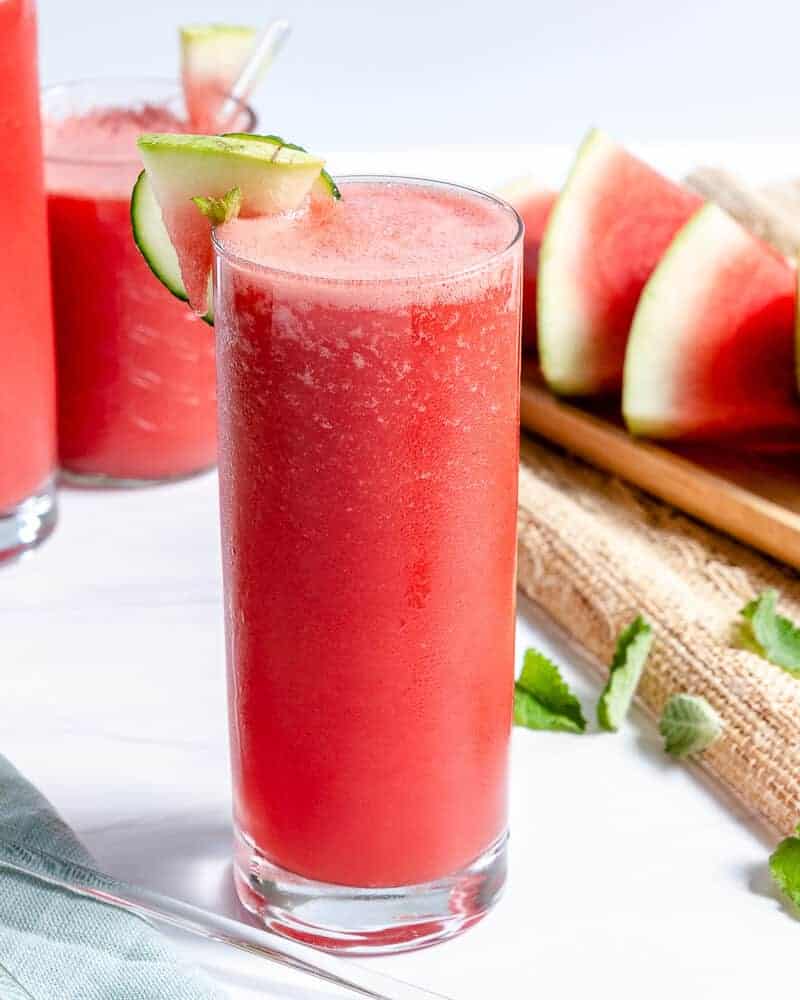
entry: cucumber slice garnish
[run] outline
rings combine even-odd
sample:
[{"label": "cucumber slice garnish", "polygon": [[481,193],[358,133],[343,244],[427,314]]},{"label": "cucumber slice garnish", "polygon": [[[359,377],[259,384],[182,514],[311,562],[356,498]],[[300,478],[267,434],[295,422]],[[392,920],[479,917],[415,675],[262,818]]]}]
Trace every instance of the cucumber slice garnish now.
[{"label": "cucumber slice garnish", "polygon": [[132,192],[130,209],[133,234],[136,244],[148,265],[155,275],[173,295],[186,302],[188,298],[182,279],[177,255],[164,225],[160,208],[154,194],[146,171],[141,170]]},{"label": "cucumber slice garnish", "polygon": [[[153,192],[147,173],[143,169],[138,177],[131,196],[131,221],[134,240],[150,270],[173,295],[184,302],[188,302],[188,298],[181,275],[177,254],[171,242],[162,218],[161,210]],[[214,323],[213,309],[209,308],[208,312],[201,318],[210,325]]]},{"label": "cucumber slice garnish", "polygon": [[212,223],[228,216],[234,192],[236,213],[248,217],[270,215],[298,208],[312,191],[333,199],[341,196],[331,177],[323,172],[323,161],[303,149],[276,136],[255,136],[245,133],[233,133],[226,136],[206,136],[182,134],[157,134],[141,136],[138,143],[145,167],[134,188],[131,200],[131,216],[134,239],[153,273],[177,297],[189,303],[207,322],[213,322],[211,271],[212,260],[211,233]]}]

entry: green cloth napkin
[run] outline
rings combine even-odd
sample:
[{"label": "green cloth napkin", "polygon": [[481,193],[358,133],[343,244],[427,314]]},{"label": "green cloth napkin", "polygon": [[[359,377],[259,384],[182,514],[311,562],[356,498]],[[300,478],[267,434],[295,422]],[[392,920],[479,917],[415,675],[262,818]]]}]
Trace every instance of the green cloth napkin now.
[{"label": "green cloth napkin", "polygon": [[[198,1000],[225,1000],[225,995],[198,972],[187,966],[149,923],[115,907],[75,896],[0,868],[0,1000]],[[48,802],[4,757],[0,756],[0,836],[83,865],[92,865],[90,856]]]}]

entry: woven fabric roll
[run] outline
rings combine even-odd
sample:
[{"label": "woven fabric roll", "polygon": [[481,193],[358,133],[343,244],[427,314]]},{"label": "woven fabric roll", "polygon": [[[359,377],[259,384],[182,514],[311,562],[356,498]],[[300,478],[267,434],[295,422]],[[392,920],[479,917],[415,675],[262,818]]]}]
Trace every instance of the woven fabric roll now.
[{"label": "woven fabric roll", "polygon": [[781,611],[800,621],[800,580],[796,573],[697,523],[626,484],[534,440],[523,439],[520,475],[519,540],[519,584],[523,592],[540,606],[601,666],[609,663],[618,632],[640,612],[653,624],[656,640],[638,691],[639,701],[656,717],[671,694],[683,692],[705,696],[725,720],[724,734],[698,760],[750,810],[783,835],[792,831],[800,819],[800,681],[753,653],[735,647],[742,605],[769,586],[781,591]]}]

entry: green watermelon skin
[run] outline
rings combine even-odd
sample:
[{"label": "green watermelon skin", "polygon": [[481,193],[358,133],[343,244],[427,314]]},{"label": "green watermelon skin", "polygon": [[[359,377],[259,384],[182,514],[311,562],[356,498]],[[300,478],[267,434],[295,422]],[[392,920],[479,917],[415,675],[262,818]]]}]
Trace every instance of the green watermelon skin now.
[{"label": "green watermelon skin", "polygon": [[540,363],[547,382],[557,393],[582,396],[617,392],[621,388],[626,345],[640,293],[674,235],[703,204],[702,198],[669,180],[619,146],[601,131],[594,130],[584,140],[565,186],[552,211],[544,235],[539,263],[537,320]]},{"label": "green watermelon skin", "polygon": [[709,204],[680,231],[642,292],[628,344],[624,374],[623,411],[628,428],[635,434],[674,441],[716,442],[741,449],[794,450],[800,447],[800,399],[797,393],[795,351],[796,273],[779,253],[749,233],[717,206]]}]

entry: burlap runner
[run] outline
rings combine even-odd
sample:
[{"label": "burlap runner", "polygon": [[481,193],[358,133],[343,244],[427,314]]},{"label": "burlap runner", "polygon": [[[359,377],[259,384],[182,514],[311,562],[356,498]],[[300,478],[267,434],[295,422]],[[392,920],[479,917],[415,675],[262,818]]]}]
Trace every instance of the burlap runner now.
[{"label": "burlap runner", "polygon": [[645,707],[658,716],[668,695],[681,691],[705,696],[726,721],[723,736],[701,756],[704,767],[754,812],[783,835],[792,831],[800,818],[800,681],[755,655],[733,647],[739,609],[764,588],[775,587],[782,593],[781,610],[800,621],[800,578],[798,574],[717,533],[615,479],[532,439],[524,439],[520,475],[519,540],[519,586],[599,663],[608,664],[618,631],[640,612],[653,624],[657,639],[637,694]]}]

